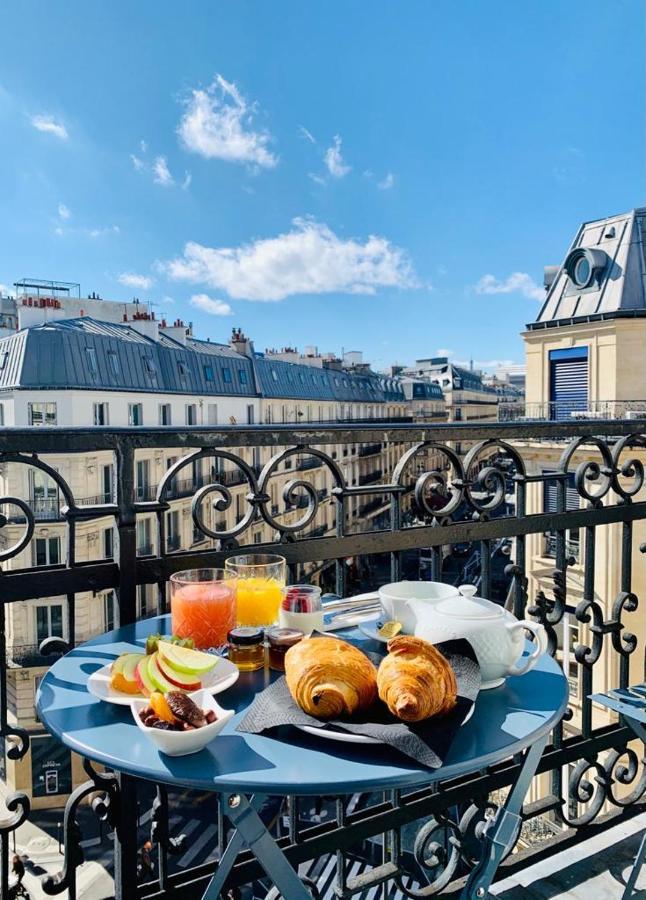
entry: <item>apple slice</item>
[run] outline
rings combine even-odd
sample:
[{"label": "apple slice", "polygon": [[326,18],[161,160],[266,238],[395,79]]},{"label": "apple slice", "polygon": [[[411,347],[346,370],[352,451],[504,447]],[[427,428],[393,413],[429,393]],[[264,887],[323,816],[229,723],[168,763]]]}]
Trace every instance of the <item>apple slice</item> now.
[{"label": "apple slice", "polygon": [[156,687],[149,674],[148,669],[148,657],[144,655],[138,663],[135,672],[135,677],[141,693],[145,696],[149,696],[156,691]]},{"label": "apple slice", "polygon": [[198,677],[207,673],[213,669],[219,660],[216,656],[163,641],[158,642],[158,652],[162,660],[173,670],[188,675]]},{"label": "apple slice", "polygon": [[134,694],[140,693],[140,689],[135,674],[137,666],[142,659],[144,658],[142,654],[123,654],[116,659],[111,668],[111,684],[112,688],[123,693]]},{"label": "apple slice", "polygon": [[201,689],[202,684],[198,677],[178,672],[171,668],[157,653],[156,656],[156,666],[164,677],[174,686],[188,692]]},{"label": "apple slice", "polygon": [[148,674],[154,686],[154,690],[163,693],[173,690],[177,690],[177,686],[168,680],[161,671],[157,664],[158,653],[156,652],[148,656]]}]

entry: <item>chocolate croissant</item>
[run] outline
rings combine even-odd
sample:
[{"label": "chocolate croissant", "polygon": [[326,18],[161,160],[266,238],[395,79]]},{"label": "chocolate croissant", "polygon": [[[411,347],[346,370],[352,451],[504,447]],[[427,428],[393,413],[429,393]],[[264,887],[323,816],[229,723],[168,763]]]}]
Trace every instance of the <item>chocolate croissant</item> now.
[{"label": "chocolate croissant", "polygon": [[285,674],[288,687],[294,700],[305,712],[317,718],[326,719],[349,716],[358,711],[366,709],[375,701],[377,693],[377,670],[371,661],[357,648],[339,639],[332,637],[305,638],[290,648],[285,655]]},{"label": "chocolate croissant", "polygon": [[435,715],[446,713],[455,706],[457,695],[457,687],[454,672],[445,657],[429,642],[413,636],[401,635],[389,640],[387,647],[389,652],[379,666],[377,681],[379,697],[384,701],[393,715],[406,722],[417,722]]}]

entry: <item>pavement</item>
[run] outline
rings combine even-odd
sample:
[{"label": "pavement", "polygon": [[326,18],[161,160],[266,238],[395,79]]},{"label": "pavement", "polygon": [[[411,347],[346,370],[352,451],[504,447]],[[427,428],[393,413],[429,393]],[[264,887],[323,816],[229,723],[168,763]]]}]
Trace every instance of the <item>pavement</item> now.
[{"label": "pavement", "polygon": [[[489,892],[499,900],[617,900],[621,898],[646,826],[646,812],[601,834],[536,864],[509,878],[496,883]],[[631,900],[646,900],[646,865],[637,880]]]}]

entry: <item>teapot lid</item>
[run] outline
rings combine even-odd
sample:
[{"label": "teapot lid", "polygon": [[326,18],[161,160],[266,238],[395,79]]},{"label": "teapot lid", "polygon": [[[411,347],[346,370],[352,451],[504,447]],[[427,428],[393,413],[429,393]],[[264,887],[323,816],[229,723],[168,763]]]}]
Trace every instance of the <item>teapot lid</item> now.
[{"label": "teapot lid", "polygon": [[458,588],[459,592],[457,596],[446,599],[434,604],[434,610],[442,614],[456,618],[481,619],[496,619],[505,616],[504,610],[500,607],[488,600],[475,596],[477,589],[474,585],[463,585]]}]

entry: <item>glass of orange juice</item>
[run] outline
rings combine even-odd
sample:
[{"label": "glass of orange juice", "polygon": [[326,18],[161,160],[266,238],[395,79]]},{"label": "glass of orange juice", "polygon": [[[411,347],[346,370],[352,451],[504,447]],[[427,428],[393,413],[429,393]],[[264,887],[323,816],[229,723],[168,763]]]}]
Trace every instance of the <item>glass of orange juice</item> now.
[{"label": "glass of orange juice", "polygon": [[193,639],[197,649],[216,648],[226,643],[228,632],[236,625],[236,586],[235,577],[221,569],[204,568],[181,571],[170,576],[172,633],[179,637]]},{"label": "glass of orange juice", "polygon": [[286,561],[282,556],[269,554],[247,554],[231,557],[225,561],[225,570],[231,578],[236,578],[237,621],[239,625],[268,627],[278,621],[279,611],[286,582]]}]

